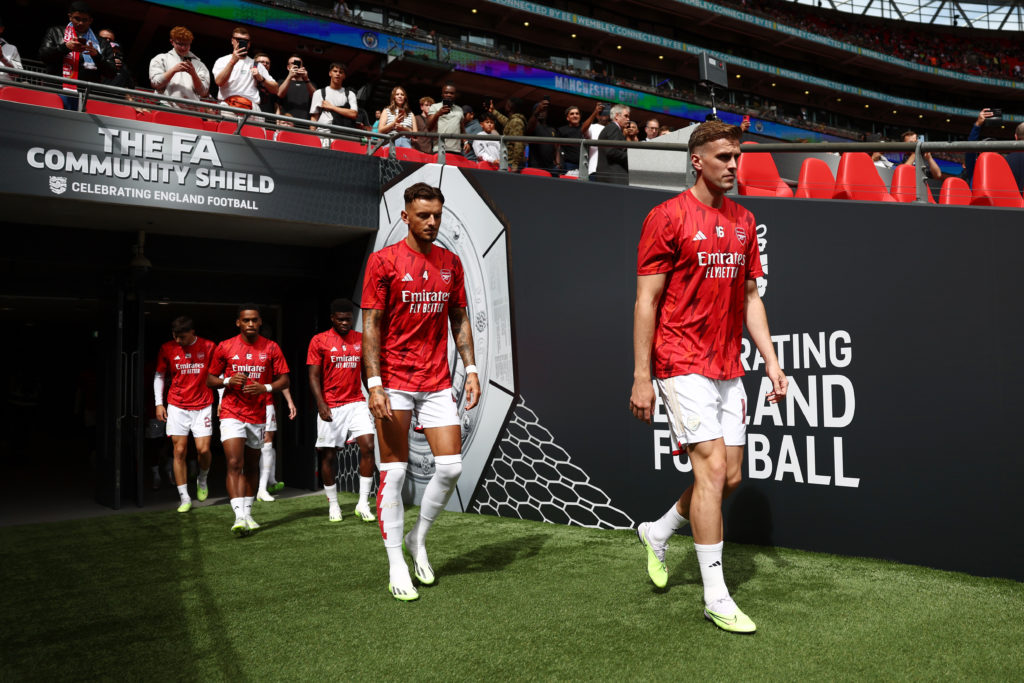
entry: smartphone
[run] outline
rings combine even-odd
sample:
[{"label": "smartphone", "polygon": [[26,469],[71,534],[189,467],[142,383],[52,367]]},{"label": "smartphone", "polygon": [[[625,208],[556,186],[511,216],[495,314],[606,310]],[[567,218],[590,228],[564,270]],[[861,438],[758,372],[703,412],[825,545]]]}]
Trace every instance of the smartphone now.
[{"label": "smartphone", "polygon": [[249,40],[244,38],[235,38],[239,48],[245,50],[247,53],[249,44]]},{"label": "smartphone", "polygon": [[301,59],[296,59],[295,62],[295,67],[300,70],[303,66]]},{"label": "smartphone", "polygon": [[992,120],[1001,120],[1003,114],[1001,108],[991,108],[992,116],[989,118]]},{"label": "smartphone", "polygon": [[453,105],[454,100],[446,98],[442,100],[442,105],[446,107],[452,107]]},{"label": "smartphone", "polygon": [[743,123],[748,124],[750,123],[750,117],[749,115],[745,115],[742,120]]}]

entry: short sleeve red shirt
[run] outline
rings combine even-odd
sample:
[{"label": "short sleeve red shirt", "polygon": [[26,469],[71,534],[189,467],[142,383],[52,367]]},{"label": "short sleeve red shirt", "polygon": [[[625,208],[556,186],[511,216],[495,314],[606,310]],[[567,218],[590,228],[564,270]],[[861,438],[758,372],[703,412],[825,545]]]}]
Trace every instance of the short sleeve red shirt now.
[{"label": "short sleeve red shirt", "polygon": [[307,357],[307,365],[321,367],[321,383],[324,399],[330,408],[365,400],[361,390],[361,364],[362,334],[351,329],[344,337],[333,328],[315,335],[310,342]]},{"label": "short sleeve red shirt", "polygon": [[168,388],[167,403],[183,410],[198,410],[211,405],[213,401],[213,391],[206,386],[207,369],[212,358],[215,346],[212,341],[198,337],[191,345],[183,346],[174,341],[164,342],[158,353],[155,373],[168,378]]},{"label": "short sleeve red shirt", "polygon": [[[247,343],[241,334],[230,339],[220,342],[216,348],[209,370],[213,375],[230,377],[239,372],[246,373],[249,378],[248,383],[267,384],[271,383],[275,377],[290,372],[279,346],[273,341],[261,336],[252,344]],[[267,393],[247,395],[232,386],[225,391],[221,405],[220,414],[221,419],[236,419],[246,423],[255,424],[265,423],[266,417]]]},{"label": "short sleeve red shirt", "polygon": [[378,309],[383,311],[380,327],[381,342],[380,361],[382,382],[385,387],[406,391],[439,391],[452,387],[447,354],[449,306],[465,308],[467,304],[462,264],[457,255],[434,244],[427,256],[415,251],[403,240],[370,255],[365,272],[361,306],[365,309]]},{"label": "short sleeve red shirt", "polygon": [[654,208],[644,221],[638,252],[638,275],[668,274],[657,312],[653,358],[654,376],[661,379],[688,374],[699,374],[712,379],[730,379],[744,375],[740,355],[747,280],[762,276],[755,221],[751,212],[726,197],[718,210],[703,204],[688,190]]}]

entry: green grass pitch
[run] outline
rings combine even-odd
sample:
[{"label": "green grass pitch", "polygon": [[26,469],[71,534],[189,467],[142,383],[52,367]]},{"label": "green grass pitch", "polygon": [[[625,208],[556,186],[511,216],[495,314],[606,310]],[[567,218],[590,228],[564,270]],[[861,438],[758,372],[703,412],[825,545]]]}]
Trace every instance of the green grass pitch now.
[{"label": "green grass pitch", "polygon": [[[752,680],[1020,680],[1024,669],[1024,584],[872,560],[735,544],[726,545],[725,574],[735,599],[760,627],[753,637],[722,633],[701,617],[701,585],[689,536],[674,537],[668,552],[669,586],[659,591],[646,578],[644,553],[633,532],[584,529],[469,514],[443,513],[427,540],[438,583],[421,589],[419,601],[401,604],[387,594],[387,563],[377,527],[353,517],[354,494],[341,494],[345,521],[330,525],[322,495],[255,504],[254,516],[264,527],[250,538],[236,539],[229,534],[232,512],[224,505],[198,508],[189,513],[150,512],[0,529],[4,602],[0,624],[0,680],[260,681],[265,680],[445,681],[566,680],[598,681],[703,679]],[[406,528],[415,520],[416,508],[407,511]]]}]

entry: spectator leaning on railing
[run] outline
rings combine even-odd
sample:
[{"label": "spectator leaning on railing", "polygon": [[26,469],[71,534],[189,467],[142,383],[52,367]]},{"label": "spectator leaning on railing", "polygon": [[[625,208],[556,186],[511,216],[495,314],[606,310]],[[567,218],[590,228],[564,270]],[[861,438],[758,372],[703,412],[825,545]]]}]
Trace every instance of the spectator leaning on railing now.
[{"label": "spectator leaning on railing", "polygon": [[158,93],[177,98],[197,101],[209,93],[210,71],[191,50],[193,35],[191,31],[183,26],[176,26],[170,32],[170,42],[173,49],[155,56],[149,63],[149,78],[151,85]]},{"label": "spectator leaning on railing", "polygon": [[[384,134],[396,132],[414,132],[418,131],[416,118],[409,109],[408,95],[403,87],[396,86],[392,89],[388,106],[382,110],[377,123],[377,132]],[[395,140],[395,146],[410,148],[412,144],[409,137],[400,137]]]},{"label": "spectator leaning on railing", "polygon": [[[5,41],[2,36],[4,29],[3,19],[0,17],[0,64],[8,68],[23,69],[19,52],[16,46]],[[10,74],[4,73],[0,73],[0,81],[7,80],[14,80]]]},{"label": "spectator leaning on railing", "polygon": [[495,131],[495,118],[489,113],[485,113],[480,122],[482,131],[477,135],[483,139],[471,141],[474,153],[478,160],[498,164],[500,159],[500,144],[498,139],[498,135]]}]

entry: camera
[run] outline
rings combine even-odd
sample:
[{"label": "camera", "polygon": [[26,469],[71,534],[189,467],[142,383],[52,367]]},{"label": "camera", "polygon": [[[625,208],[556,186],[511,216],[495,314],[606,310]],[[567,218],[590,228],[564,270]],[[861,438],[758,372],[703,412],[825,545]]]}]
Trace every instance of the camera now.
[{"label": "camera", "polygon": [[1002,120],[1003,113],[1001,108],[991,108],[992,115],[989,120],[996,121]]}]

